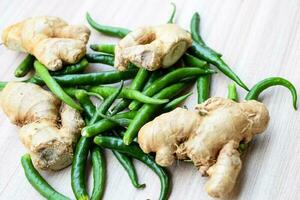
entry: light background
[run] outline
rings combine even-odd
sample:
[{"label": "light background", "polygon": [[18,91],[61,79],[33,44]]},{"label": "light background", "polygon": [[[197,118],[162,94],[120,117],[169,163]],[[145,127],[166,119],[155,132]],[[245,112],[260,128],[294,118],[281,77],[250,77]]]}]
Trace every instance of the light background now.
[{"label": "light background", "polygon": [[[197,10],[201,15],[201,32],[207,44],[223,54],[223,58],[246,83],[249,87],[269,76],[280,76],[290,79],[299,90],[300,80],[300,0],[176,0],[177,9],[176,22],[188,30],[191,16]],[[300,198],[300,114],[292,110],[291,97],[287,90],[278,87],[269,90],[262,95],[263,102],[268,106],[271,116],[270,126],[263,135],[258,136],[252,144],[243,160],[243,167],[236,187],[229,199],[252,200],[295,200]],[[104,24],[127,27],[133,29],[140,26],[164,23],[167,19],[171,11],[170,1],[154,0],[125,0],[121,1],[113,0],[54,0],[50,1],[32,0],[1,0],[0,7],[0,30],[13,23],[31,16],[44,15],[52,15],[61,17],[71,23],[83,23],[87,25],[85,14],[88,10],[94,19]],[[17,137],[17,128],[9,123],[8,119],[1,111],[0,116],[0,199],[7,200],[28,199],[32,200],[41,199],[40,195],[29,185],[23,173],[20,163],[20,158],[26,151]],[[144,190],[136,190],[131,184],[127,175],[118,162],[113,158],[111,153],[107,151],[107,184],[104,199],[108,200],[129,199],[155,199],[159,196],[160,186],[157,176],[150,170],[138,162],[136,164],[141,184],[146,182],[147,186]],[[170,199],[175,200],[199,200],[210,199],[204,191],[205,178],[190,164],[180,162],[171,167],[173,187]],[[12,80],[14,70],[23,58],[24,54],[13,52],[0,46],[0,80]],[[42,175],[59,191],[73,198],[70,183],[70,167],[57,173],[42,172]],[[229,79],[219,73],[213,77],[212,96],[226,96]],[[89,43],[102,42],[116,42],[117,40],[106,37],[93,30]],[[196,93],[186,103],[191,109],[196,102]],[[242,89],[238,88],[241,99],[246,94]],[[94,66],[98,70],[103,70],[103,66]]]}]

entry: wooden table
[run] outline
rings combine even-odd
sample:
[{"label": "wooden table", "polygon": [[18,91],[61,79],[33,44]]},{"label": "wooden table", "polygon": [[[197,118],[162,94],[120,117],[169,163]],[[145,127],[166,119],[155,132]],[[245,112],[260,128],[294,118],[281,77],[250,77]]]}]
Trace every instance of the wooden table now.
[{"label": "wooden table", "polygon": [[[298,88],[300,84],[300,0],[188,0],[176,0],[177,9],[176,22],[188,29],[191,16],[197,10],[202,16],[201,32],[206,42],[212,47],[223,54],[223,58],[246,83],[250,86],[267,77],[274,76],[280,76],[290,79]],[[247,153],[243,158],[243,167],[234,191],[228,199],[253,200],[296,200],[300,198],[300,114],[292,110],[291,97],[287,90],[277,87],[262,94],[262,100],[268,106],[271,116],[270,125],[263,135],[257,136]],[[127,27],[133,29],[140,26],[165,23],[171,11],[169,1],[154,0],[150,1],[142,0],[90,0],[86,1],[78,0],[54,0],[50,1],[30,0],[25,1],[17,0],[2,0],[0,8],[0,29],[27,17],[41,15],[52,15],[61,17],[71,23],[82,23],[87,24],[84,14],[88,11],[98,21],[105,24]],[[28,199],[33,200],[42,198],[27,182],[20,164],[20,156],[26,152],[17,135],[17,128],[9,122],[8,118],[1,112],[0,117],[0,156],[1,160],[0,169],[0,199],[7,200]],[[131,184],[126,173],[112,156],[111,152],[107,151],[107,184],[104,199],[111,200],[126,199],[130,200],[157,199],[160,188],[159,180],[155,174],[139,162],[135,162],[141,182],[148,184],[144,190],[136,190]],[[173,185],[170,200],[183,200],[210,199],[203,190],[206,180],[191,164],[179,162],[170,167]],[[0,51],[1,69],[0,80],[14,80],[13,73],[15,68],[26,55],[8,50],[2,45]],[[43,176],[59,191],[73,198],[70,183],[70,168],[57,172],[42,172]],[[229,79],[219,73],[213,77],[212,96],[226,96]],[[102,42],[116,42],[117,40],[106,37],[93,30],[89,43]],[[196,102],[195,95],[189,98],[187,104],[191,109]],[[242,89],[238,88],[241,99],[246,94]],[[91,190],[92,178],[89,177],[89,189]],[[103,66],[96,66],[97,70],[102,70]]]}]

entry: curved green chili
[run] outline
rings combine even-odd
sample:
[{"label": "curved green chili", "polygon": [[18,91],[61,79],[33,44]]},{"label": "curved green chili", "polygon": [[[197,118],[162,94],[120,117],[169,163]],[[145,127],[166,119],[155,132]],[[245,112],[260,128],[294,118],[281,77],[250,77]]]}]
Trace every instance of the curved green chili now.
[{"label": "curved green chili", "polygon": [[[91,124],[83,128],[81,134],[85,137],[92,137],[96,135],[112,129],[118,126],[119,125],[115,123],[110,120],[104,119],[101,120],[93,124]],[[133,119],[136,114],[136,112],[134,111],[129,111],[131,112],[126,112],[114,115],[112,118],[115,119]]]},{"label": "curved green chili", "polygon": [[[137,134],[140,128],[146,123],[153,118],[153,116],[159,109],[163,107],[162,105],[156,105],[144,104],[138,111],[134,118],[128,127],[124,135],[123,140],[126,145],[130,144],[133,140]],[[162,90],[153,97],[159,99],[166,98],[171,98],[175,96],[183,90],[187,85],[187,83],[179,83],[172,85]]]},{"label": "curved green chili", "polygon": [[69,200],[69,198],[63,195],[56,191],[53,187],[49,185],[46,181],[39,173],[34,167],[32,163],[31,158],[29,154],[26,154],[21,157],[21,163],[25,173],[27,179],[34,188],[44,197],[49,200]]},{"label": "curved green chili", "polygon": [[237,102],[238,100],[238,96],[235,83],[231,83],[233,84],[229,84],[228,87],[228,99],[230,99]]},{"label": "curved green chili", "polygon": [[285,79],[280,77],[272,77],[263,80],[254,85],[247,95],[245,99],[248,100],[257,100],[260,94],[266,89],[270,87],[280,85],[287,88],[291,93],[292,94],[293,104],[294,109],[297,110],[297,93],[296,89],[292,83]]},{"label": "curved green chili", "polygon": [[98,63],[105,64],[110,66],[114,66],[114,57],[113,55],[105,54],[95,54],[87,53],[86,56],[85,56],[88,61],[88,62],[93,63]]},{"label": "curved green chili", "polygon": [[200,18],[199,12],[198,14],[197,12],[193,14],[190,25],[190,29],[192,37],[193,40],[199,44],[204,46],[208,48],[206,49],[212,52],[212,53],[217,55],[219,57],[223,56],[219,53],[215,51],[206,45],[199,32]]},{"label": "curved green chili", "polygon": [[[151,96],[158,92],[167,86],[180,81],[181,80],[185,78],[193,77],[197,77],[201,75],[210,74],[216,72],[210,69],[206,69],[187,67],[185,68],[180,68],[173,71],[172,71],[150,85],[143,93],[144,94],[148,96]],[[142,104],[136,101],[133,101],[129,106],[130,111],[131,110],[137,110],[140,106]]]},{"label": "curved green chili", "polygon": [[130,145],[125,145],[121,139],[116,138],[112,137],[97,136],[94,138],[94,142],[98,145],[105,148],[113,149],[120,152],[139,160],[145,164],[157,174],[160,179],[161,185],[161,190],[159,199],[164,200],[168,199],[168,197],[170,186],[170,181],[167,173],[163,168],[156,164],[152,157],[148,154],[146,154],[140,149],[138,144],[137,143],[133,143]]},{"label": "curved green chili", "polygon": [[[125,80],[133,78],[136,74],[137,73],[137,69],[132,68],[125,71],[115,71],[115,70],[100,72],[89,73],[83,74],[71,74],[59,76],[53,76],[53,79],[59,83],[60,85],[67,86],[89,85],[110,84],[120,82],[121,80]],[[32,82],[31,78],[26,82]]]},{"label": "curved green chili", "polygon": [[93,28],[99,32],[110,36],[122,38],[126,36],[130,31],[130,30],[124,28],[108,26],[101,25],[97,23],[97,22],[92,19],[89,13],[86,13],[86,18],[88,22]]},{"label": "curved green chili", "polygon": [[15,73],[15,77],[23,77],[33,68],[33,64],[35,59],[35,57],[29,54],[25,57],[25,58],[19,65],[16,69],[14,75]]},{"label": "curved green chili", "polygon": [[93,50],[99,52],[110,54],[114,54],[115,46],[114,44],[91,44],[90,47]]},{"label": "curved green chili", "polygon": [[110,107],[118,97],[121,93],[123,91],[123,87],[124,83],[122,80],[121,86],[117,89],[118,88],[114,88],[115,90],[110,93],[110,94],[103,102],[99,107],[100,108],[97,108],[95,113],[91,120],[91,124],[94,124],[96,121],[101,119],[102,118],[99,114],[101,113],[104,114],[108,111]]},{"label": "curved green chili", "polygon": [[[81,61],[75,64],[70,65],[66,66],[61,70],[57,71],[51,71],[49,72],[51,76],[55,76],[71,74],[79,73],[83,71],[88,65],[88,62],[84,57]],[[30,82],[38,85],[42,85],[43,84],[43,80],[37,75],[34,75],[29,79],[24,82]]]},{"label": "curved green chili", "polygon": [[112,151],[114,155],[126,171],[127,172],[130,179],[134,187],[138,188],[143,188],[147,185],[143,184],[139,184],[138,179],[138,177],[134,166],[132,161],[129,157],[124,154],[114,150],[112,150]]},{"label": "curved green chili", "polygon": [[53,79],[48,71],[45,67],[44,65],[37,61],[34,62],[34,67],[36,71],[51,91],[60,99],[65,103],[71,107],[78,110],[83,110],[81,106],[74,101],[70,96],[66,94],[57,82]]},{"label": "curved green chili", "polygon": [[171,101],[164,106],[163,111],[164,112],[168,112],[173,110],[177,107],[183,102],[190,96],[194,93],[190,92],[186,94],[176,98]]},{"label": "curved green chili", "polygon": [[106,171],[105,166],[106,168],[104,152],[102,148],[95,146],[92,148],[91,155],[93,170],[93,189],[91,197],[91,200],[97,200],[101,199],[104,193],[105,185]]},{"label": "curved green chili", "polygon": [[[140,92],[139,91],[126,88],[125,88],[121,91],[120,96],[121,98],[132,99],[136,100],[143,103],[150,104],[163,104],[169,101],[167,100],[169,99],[155,99],[151,97],[147,96]],[[116,88],[107,86],[95,86],[89,88],[88,91],[92,92],[97,93],[103,97],[104,98],[105,98],[110,94],[117,90]]]},{"label": "curved green chili", "polygon": [[89,97],[86,91],[81,89],[77,89],[75,92],[75,96],[76,98],[82,106],[89,120],[92,118],[96,110],[95,107]]},{"label": "curved green chili", "polygon": [[206,48],[208,47],[195,43],[193,43],[192,47],[190,47],[188,51],[193,55],[210,63],[214,65],[225,75],[231,79],[243,88],[248,91],[250,90],[248,88],[241,80],[232,70],[218,55],[211,52]]},{"label": "curved green chili", "polygon": [[174,19],[176,12],[176,7],[175,3],[171,2],[172,7],[173,9],[171,14],[167,22],[168,23],[172,24],[173,22],[174,24]]}]

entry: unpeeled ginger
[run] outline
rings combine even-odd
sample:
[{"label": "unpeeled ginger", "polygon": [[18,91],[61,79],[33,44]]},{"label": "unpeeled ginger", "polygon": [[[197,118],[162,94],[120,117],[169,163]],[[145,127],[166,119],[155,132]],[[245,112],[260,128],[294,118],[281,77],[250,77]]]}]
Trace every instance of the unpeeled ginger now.
[{"label": "unpeeled ginger", "polygon": [[9,118],[12,123],[17,125],[20,127],[19,134],[20,139],[31,155],[35,167],[47,170],[59,170],[66,167],[72,163],[73,155],[73,149],[79,136],[84,123],[79,112],[69,106],[64,104],[50,92],[43,89],[39,86],[31,83],[15,82],[10,82],[5,86],[0,95],[0,103],[3,110]]},{"label": "unpeeled ginger", "polygon": [[205,188],[209,195],[213,197],[222,197],[230,192],[233,188],[241,168],[242,164],[238,150],[238,146],[241,141],[246,143],[250,142],[255,135],[263,132],[267,127],[269,120],[269,114],[265,105],[257,101],[253,100],[238,103],[231,100],[217,97],[213,97],[203,103],[196,106],[196,112],[186,110],[182,108],[178,108],[168,113],[163,114],[157,117],[152,121],[144,125],[140,130],[138,136],[138,141],[140,146],[145,153],[156,152],[156,162],[162,166],[169,166],[177,159],[185,160],[186,159],[191,159],[195,165],[203,175],[207,175],[211,177],[206,184]]}]

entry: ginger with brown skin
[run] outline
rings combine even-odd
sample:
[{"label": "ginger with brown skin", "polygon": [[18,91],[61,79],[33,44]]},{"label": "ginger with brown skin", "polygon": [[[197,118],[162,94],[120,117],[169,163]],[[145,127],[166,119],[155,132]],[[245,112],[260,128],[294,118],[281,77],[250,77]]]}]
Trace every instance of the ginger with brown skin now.
[{"label": "ginger with brown skin", "polygon": [[242,165],[239,152],[237,151],[238,145],[241,141],[249,143],[255,135],[263,132],[267,127],[269,119],[269,114],[267,108],[261,103],[253,100],[240,103],[227,99],[215,97],[209,99],[205,102],[196,106],[196,112],[189,111],[181,108],[177,108],[171,112],[160,115],[152,121],[144,125],[140,130],[138,136],[138,141],[140,146],[145,153],[156,152],[156,162],[162,166],[169,166],[173,163],[175,159],[185,159],[190,158],[203,175],[209,175],[210,178],[205,187],[208,194],[214,197],[221,197],[228,194],[233,188]]},{"label": "ginger with brown skin", "polygon": [[173,24],[164,24],[164,25],[144,27],[131,32],[122,39],[118,44],[115,49],[115,67],[119,70],[123,70],[127,69],[129,62],[130,62],[141,68],[145,68],[150,71],[156,70],[160,68],[166,68],[172,66],[184,53],[192,44],[192,39],[190,33],[181,28],[177,25]]},{"label": "ginger with brown skin", "polygon": [[0,94],[0,103],[3,110],[12,122],[20,127],[19,136],[23,144],[29,151],[35,166],[41,169],[59,170],[66,167],[72,163],[73,155],[73,149],[79,136],[84,123],[79,112],[64,104],[51,93],[34,84],[19,82],[9,82]]},{"label": "ginger with brown skin", "polygon": [[46,16],[42,16],[38,17],[33,17],[7,27],[2,34],[2,40],[4,45],[10,49],[29,53],[33,55],[50,70],[55,71],[61,69],[64,63],[72,64],[77,62],[85,55],[86,49],[86,44],[89,38],[90,32],[87,27],[78,25],[69,25],[64,21],[58,17]]}]

